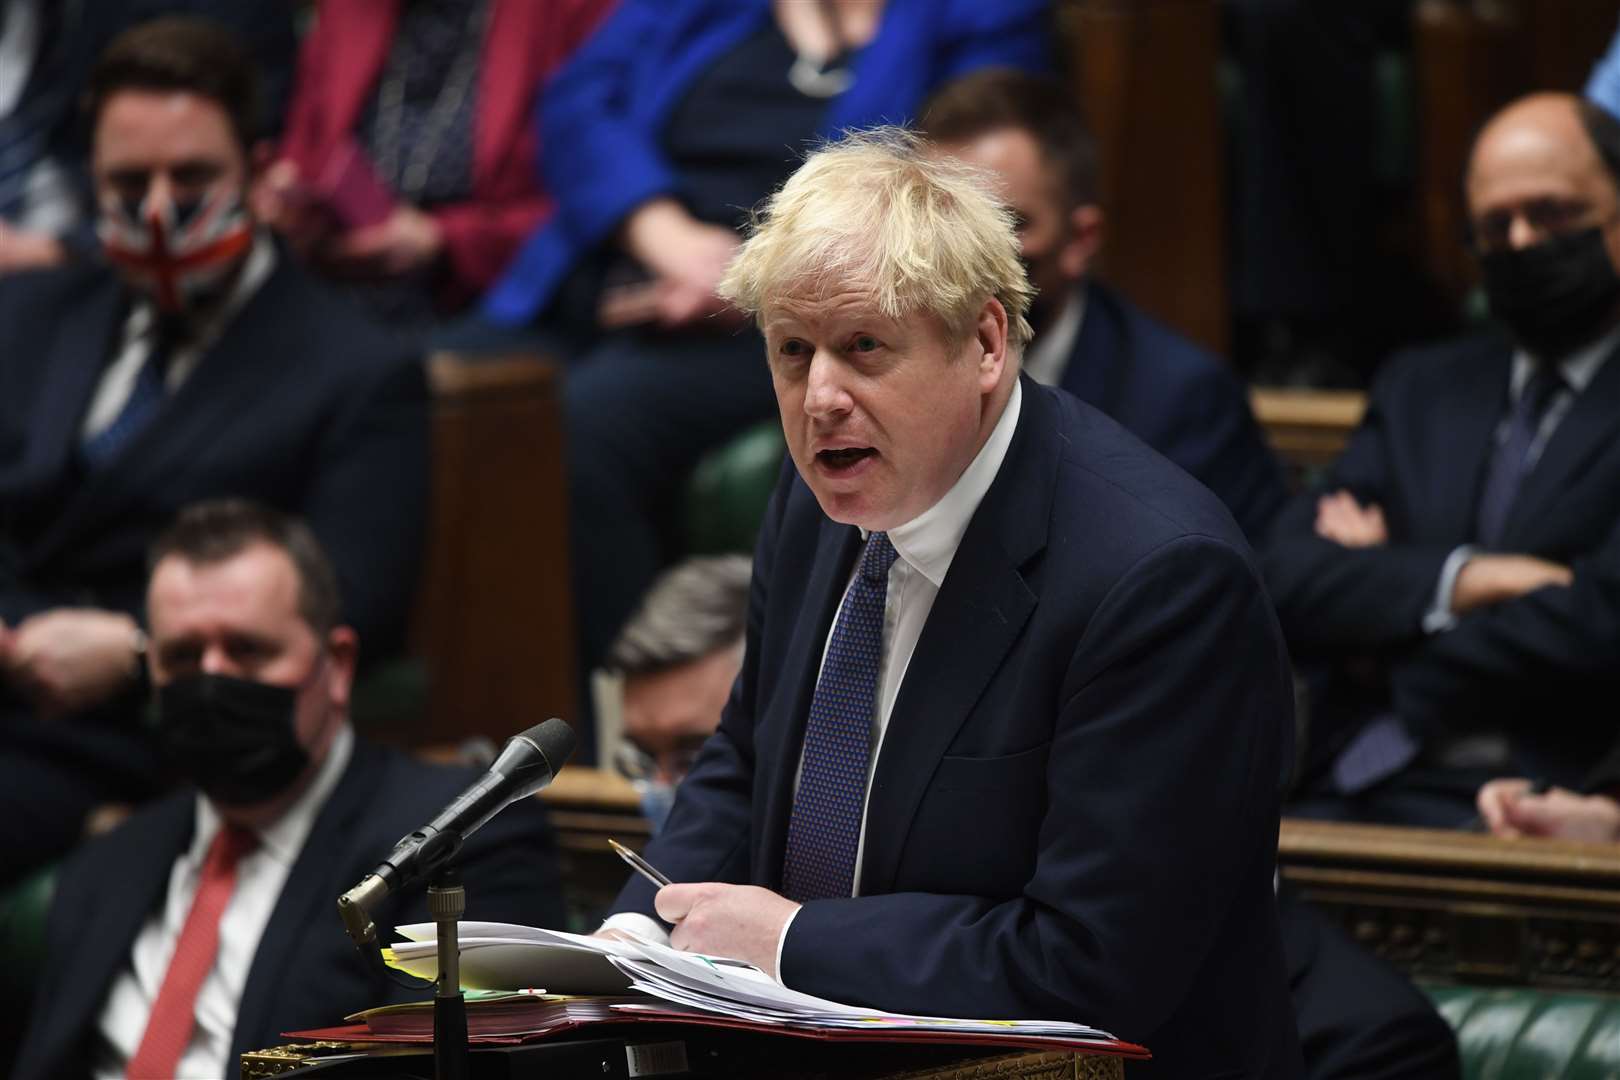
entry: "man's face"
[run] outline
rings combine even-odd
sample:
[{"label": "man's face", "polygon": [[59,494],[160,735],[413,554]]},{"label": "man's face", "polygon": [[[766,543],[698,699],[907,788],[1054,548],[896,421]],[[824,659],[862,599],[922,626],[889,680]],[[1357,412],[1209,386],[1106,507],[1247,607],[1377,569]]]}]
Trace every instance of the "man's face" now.
[{"label": "man's face", "polygon": [[1482,134],[1472,159],[1467,182],[1467,200],[1476,244],[1482,252],[1523,250],[1556,236],[1601,227],[1611,262],[1620,270],[1620,215],[1615,188],[1569,101],[1548,95],[1511,107]]},{"label": "man's face", "polygon": [[[160,305],[177,310],[187,304],[191,293],[222,278],[240,262],[246,250],[245,192],[248,181],[248,158],[234,136],[226,110],[212,100],[185,92],[127,90],[115,93],[104,104],[94,131],[92,169],[107,251],[133,286],[154,293]],[[165,233],[159,242],[151,237],[155,221],[163,221]]]},{"label": "man's face", "polygon": [[346,714],[355,654],[353,632],[344,627],[333,630],[325,647],[299,612],[299,577],[290,557],[276,546],[259,542],[218,563],[195,564],[173,555],[162,560],[153,571],[147,598],[151,638],[149,659],[153,684],[159,688],[188,675],[213,674],[298,689],[294,731],[315,765],[319,765]]},{"label": "man's face", "polygon": [[878,313],[867,288],[842,283],[792,290],[770,301],[761,321],[786,441],[795,464],[830,519],[876,531],[904,524],[930,507],[951,488],[981,447],[996,419],[988,413],[990,398],[1006,374],[1006,314],[997,300],[987,300],[971,333],[949,332],[936,317],[921,314],[894,321]]},{"label": "man's face", "polygon": [[742,662],[741,642],[710,653],[700,659],[662,671],[628,676],[624,684],[623,729],[625,737],[652,760],[656,767],[656,779],[673,784],[682,780],[699,748],[715,730]]},{"label": "man's face", "polygon": [[1030,281],[1039,290],[1031,321],[1038,333],[1068,290],[1086,275],[1101,243],[1101,212],[1095,205],[1071,208],[1055,170],[1048,165],[1034,136],[1019,127],[996,129],[963,142],[941,144],[941,150],[994,174],[1000,195],[1018,217],[1018,236]]}]

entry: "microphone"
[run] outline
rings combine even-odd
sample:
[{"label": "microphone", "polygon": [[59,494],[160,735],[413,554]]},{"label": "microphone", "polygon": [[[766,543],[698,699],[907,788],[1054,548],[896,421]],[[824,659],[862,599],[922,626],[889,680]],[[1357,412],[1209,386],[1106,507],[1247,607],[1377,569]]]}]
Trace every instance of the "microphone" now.
[{"label": "microphone", "polygon": [[401,839],[382,863],[337,901],[350,936],[362,947],[376,936],[370,914],[371,909],[383,897],[435,872],[457,854],[464,840],[508,805],[530,796],[548,785],[575,749],[576,737],[568,723],[553,717],[509,739],[487,773],[442,810],[431,822]]}]

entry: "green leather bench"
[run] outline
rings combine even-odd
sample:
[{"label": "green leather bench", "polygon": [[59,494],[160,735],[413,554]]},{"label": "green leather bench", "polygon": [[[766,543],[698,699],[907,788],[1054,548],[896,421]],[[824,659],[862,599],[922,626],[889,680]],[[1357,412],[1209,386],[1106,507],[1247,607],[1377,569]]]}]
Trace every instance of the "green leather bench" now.
[{"label": "green leather bench", "polygon": [[1470,1080],[1614,1080],[1620,1077],[1620,996],[1529,989],[1423,985],[1440,1012],[1457,1033],[1465,1079]]}]

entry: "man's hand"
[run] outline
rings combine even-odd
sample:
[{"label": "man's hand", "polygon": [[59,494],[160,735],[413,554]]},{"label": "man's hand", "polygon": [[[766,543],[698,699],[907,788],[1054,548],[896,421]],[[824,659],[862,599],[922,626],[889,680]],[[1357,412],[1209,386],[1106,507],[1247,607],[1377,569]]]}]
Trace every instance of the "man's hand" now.
[{"label": "man's hand", "polygon": [[30,617],[0,638],[0,668],[8,679],[30,696],[43,715],[58,715],[78,711],[109,699],[138,673],[138,626],[127,614],[91,609],[56,609]]},{"label": "man's hand", "polygon": [[15,228],[0,219],[0,274],[60,265],[66,258],[65,250],[57,238],[47,233]]},{"label": "man's hand", "polygon": [[1478,609],[1518,598],[1544,587],[1567,587],[1573,582],[1573,574],[1569,567],[1531,556],[1494,554],[1475,556],[1469,559],[1458,574],[1453,591],[1452,610],[1456,615],[1464,615]]},{"label": "man's hand", "polygon": [[670,938],[674,948],[736,959],[751,963],[776,979],[777,949],[784,927],[801,905],[761,887],[714,883],[665,885],[655,896],[655,907],[660,918],[675,925]]},{"label": "man's hand", "polygon": [[1604,795],[1585,796],[1557,787],[1543,794],[1531,794],[1529,781],[1524,779],[1498,779],[1485,784],[1478,793],[1476,801],[1482,817],[1494,835],[1506,837],[1545,837],[1590,842],[1620,842],[1620,803]]},{"label": "man's hand", "polygon": [[1376,503],[1362,507],[1353,495],[1344,489],[1318,498],[1315,532],[1323,538],[1349,548],[1376,547],[1388,544],[1388,533],[1382,509]]}]

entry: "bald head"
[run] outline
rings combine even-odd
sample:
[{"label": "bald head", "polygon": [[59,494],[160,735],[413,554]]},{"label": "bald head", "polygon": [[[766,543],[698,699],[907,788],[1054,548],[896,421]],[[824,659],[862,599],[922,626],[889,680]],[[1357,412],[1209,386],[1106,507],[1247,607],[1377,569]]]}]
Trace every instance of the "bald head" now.
[{"label": "bald head", "polygon": [[1486,125],[1473,147],[1466,184],[1470,221],[1491,313],[1512,331],[1520,346],[1539,362],[1559,361],[1620,325],[1620,194],[1615,178],[1620,171],[1620,124],[1595,106],[1571,95],[1543,93],[1520,99],[1502,110]]},{"label": "bald head", "polygon": [[1465,190],[1478,244],[1485,249],[1524,249],[1558,233],[1600,224],[1614,215],[1620,200],[1614,177],[1594,140],[1593,123],[1614,123],[1601,114],[1593,116],[1594,107],[1569,94],[1537,93],[1510,104],[1489,121],[1476,140],[1470,159]]}]

